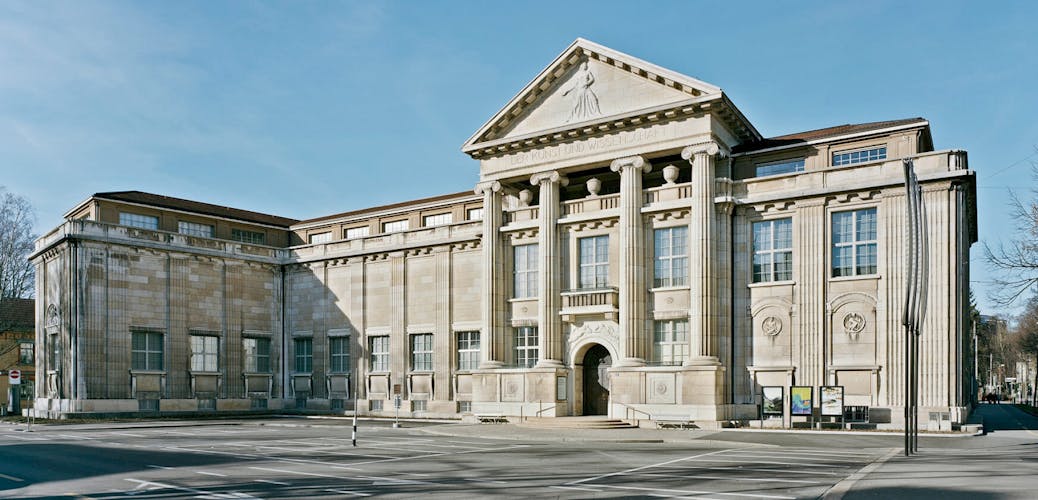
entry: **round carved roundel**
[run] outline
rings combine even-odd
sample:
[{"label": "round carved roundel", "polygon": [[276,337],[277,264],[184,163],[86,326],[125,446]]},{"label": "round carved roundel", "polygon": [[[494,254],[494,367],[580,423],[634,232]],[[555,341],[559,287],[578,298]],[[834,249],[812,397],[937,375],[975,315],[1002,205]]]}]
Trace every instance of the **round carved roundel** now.
[{"label": "round carved roundel", "polygon": [[866,319],[861,314],[854,312],[844,315],[843,325],[846,332],[851,335],[856,335],[862,332],[866,325]]},{"label": "round carved roundel", "polygon": [[665,395],[667,392],[668,388],[666,383],[662,381],[658,381],[655,385],[655,390],[656,394],[661,395]]},{"label": "round carved roundel", "polygon": [[761,326],[763,333],[769,336],[776,336],[781,332],[782,328],[782,323],[779,319],[774,316],[768,316],[762,321]]},{"label": "round carved roundel", "polygon": [[508,382],[505,388],[506,394],[513,395],[518,393],[519,389],[519,387],[517,383],[513,382]]}]

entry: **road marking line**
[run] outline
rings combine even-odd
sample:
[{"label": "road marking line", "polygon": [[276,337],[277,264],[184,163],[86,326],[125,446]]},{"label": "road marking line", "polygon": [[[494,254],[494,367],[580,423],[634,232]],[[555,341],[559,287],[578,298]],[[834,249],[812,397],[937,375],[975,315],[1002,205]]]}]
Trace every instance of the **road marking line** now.
[{"label": "road marking line", "polygon": [[23,479],[12,476],[6,474],[0,473],[0,478],[3,478],[11,481],[18,482],[24,482],[24,480]]},{"label": "road marking line", "polygon": [[203,495],[208,498],[226,499],[241,498],[257,498],[252,496],[241,493],[232,493],[228,494],[222,493],[218,493],[194,488],[177,486],[163,483],[141,480],[130,478],[126,478],[123,480],[138,483],[137,489],[148,486],[148,490],[159,489],[170,489],[192,493],[196,495]]},{"label": "road marking line", "polygon": [[577,481],[566,483],[568,485],[572,485],[592,481],[596,481],[603,478],[608,477],[627,474],[627,473],[634,472],[650,468],[657,467],[679,462],[722,453],[730,450],[717,450],[717,451],[676,459],[656,464],[652,464],[622,471],[597,476]]},{"label": "road marking line", "polygon": [[147,467],[151,468],[167,470],[172,470],[175,468],[171,467],[156,465],[147,465]]},{"label": "road marking line", "polygon": [[784,474],[796,474],[819,475],[844,476],[846,473],[830,472],[826,472],[813,470],[807,471],[801,471],[786,469],[769,468],[739,467],[733,469],[732,467],[707,467],[691,466],[689,467],[681,467],[681,469],[694,469],[717,470],[732,471],[730,470],[746,471],[769,472],[771,473],[780,472]]},{"label": "road marking line", "polygon": [[584,491],[595,492],[601,492],[601,490],[589,488],[582,487],[564,486],[549,486],[549,488]]},{"label": "road marking line", "polygon": [[212,476],[221,477],[227,477],[227,475],[218,473],[203,471],[193,471],[199,474]]},{"label": "road marking line", "polygon": [[803,467],[832,468],[848,468],[848,466],[842,465],[809,464],[801,462],[789,462],[763,461],[757,460],[750,462],[743,460],[712,459],[709,461],[718,462],[732,462],[741,463],[749,465],[761,464],[784,465]]},{"label": "road marking line", "polygon": [[[721,480],[744,481],[774,482],[789,483],[820,484],[820,481],[785,479],[761,478],[748,478],[740,476],[712,476],[696,475],[692,476],[672,474],[648,473],[634,473],[627,475],[634,476],[669,477],[674,478],[697,479],[716,479]],[[745,469],[733,468],[726,468],[725,470],[736,472],[740,472]]]},{"label": "road marking line", "polygon": [[291,483],[284,482],[271,480],[261,479],[257,479],[256,482],[259,482],[271,484],[282,486],[291,486]]},{"label": "road marking line", "polygon": [[109,434],[116,435],[132,437],[146,437],[144,436],[146,435],[123,432],[109,432]]},{"label": "road marking line", "polygon": [[857,482],[869,474],[869,473],[882,465],[891,458],[899,453],[899,449],[890,449],[890,451],[875,461],[867,465],[839,482],[824,493],[822,498],[825,500],[840,500],[850,489]]},{"label": "road marking line", "polygon": [[772,495],[737,493],[731,493],[707,491],[685,490],[661,488],[653,488],[630,486],[622,486],[599,484],[595,484],[596,487],[619,489],[642,491],[663,492],[670,492],[685,495],[718,495],[733,496],[755,498],[760,498],[784,500],[795,500],[796,497]]},{"label": "road marking line", "polygon": [[356,496],[366,497],[367,496],[371,496],[371,494],[361,492],[357,492],[345,490],[331,489],[326,489],[323,491],[342,494],[346,494]]},{"label": "road marking line", "polygon": [[481,483],[502,484],[508,484],[507,482],[503,481],[493,480],[489,480],[474,478],[467,478],[466,481],[473,482]]}]

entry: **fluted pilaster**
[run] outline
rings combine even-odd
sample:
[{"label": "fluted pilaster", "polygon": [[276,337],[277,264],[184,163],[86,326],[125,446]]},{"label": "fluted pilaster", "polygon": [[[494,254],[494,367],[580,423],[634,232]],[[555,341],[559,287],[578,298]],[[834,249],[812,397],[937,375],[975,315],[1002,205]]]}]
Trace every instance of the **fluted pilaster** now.
[{"label": "fluted pilaster", "polygon": [[538,367],[562,367],[562,327],[559,313],[561,306],[561,259],[557,226],[560,210],[560,198],[559,187],[568,185],[568,179],[556,171],[532,175],[530,183],[539,187],[539,233],[538,272],[539,296],[538,306],[539,356]]},{"label": "fluted pilaster", "polygon": [[642,222],[641,209],[643,204],[642,181],[642,174],[651,172],[652,165],[639,156],[633,156],[614,160],[611,165],[611,170],[620,173],[620,215],[619,220],[620,232],[619,315],[620,328],[625,342],[623,356],[618,365],[625,366],[644,366],[646,353],[645,310],[645,268],[644,227]]},{"label": "fluted pilaster", "polygon": [[691,208],[691,222],[689,227],[690,265],[690,357],[685,363],[689,365],[718,364],[718,347],[716,314],[718,298],[716,282],[715,250],[717,246],[716,225],[716,216],[714,204],[715,192],[715,157],[723,152],[717,143],[707,142],[686,147],[682,152],[682,158],[691,162],[692,203]]},{"label": "fluted pilaster", "polygon": [[504,358],[505,333],[504,329],[505,317],[505,309],[504,271],[500,265],[504,258],[500,234],[500,229],[503,223],[502,200],[503,196],[502,187],[498,181],[479,183],[475,189],[475,194],[482,194],[484,199],[483,211],[482,258],[483,274],[482,278],[483,300],[482,304],[481,355],[480,368],[488,369],[502,367]]}]

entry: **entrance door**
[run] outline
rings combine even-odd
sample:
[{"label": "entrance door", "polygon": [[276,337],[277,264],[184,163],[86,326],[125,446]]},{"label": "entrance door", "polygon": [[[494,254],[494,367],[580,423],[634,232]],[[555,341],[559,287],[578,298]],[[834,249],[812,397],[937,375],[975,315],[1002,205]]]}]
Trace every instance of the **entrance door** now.
[{"label": "entrance door", "polygon": [[600,345],[595,345],[585,354],[583,362],[583,415],[608,415],[609,385],[607,370],[611,365],[611,357],[607,349]]}]

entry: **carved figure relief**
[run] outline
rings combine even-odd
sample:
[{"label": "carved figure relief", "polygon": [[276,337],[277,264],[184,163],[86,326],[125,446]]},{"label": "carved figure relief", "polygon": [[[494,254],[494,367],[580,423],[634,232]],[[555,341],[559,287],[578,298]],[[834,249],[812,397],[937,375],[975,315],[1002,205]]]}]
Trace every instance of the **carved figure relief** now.
[{"label": "carved figure relief", "polygon": [[585,335],[598,334],[615,341],[619,339],[616,329],[616,325],[609,322],[586,322],[581,326],[573,330],[570,340],[571,343],[578,340]]},{"label": "carved figure relief", "polygon": [[768,316],[761,322],[761,330],[765,335],[772,336],[777,336],[782,330],[782,322],[774,316]]},{"label": "carved figure relief", "polygon": [[866,319],[861,314],[854,312],[844,315],[843,324],[844,328],[847,334],[854,338],[856,338],[864,329],[866,325]]},{"label": "carved figure relief", "polygon": [[47,305],[46,314],[45,326],[55,326],[60,325],[60,314],[58,308],[53,304]]},{"label": "carved figure relief", "polygon": [[584,61],[574,77],[572,86],[563,92],[562,96],[568,96],[572,94],[573,105],[567,123],[594,117],[601,115],[597,96],[591,88],[595,81],[594,75],[590,70],[587,61]]}]

